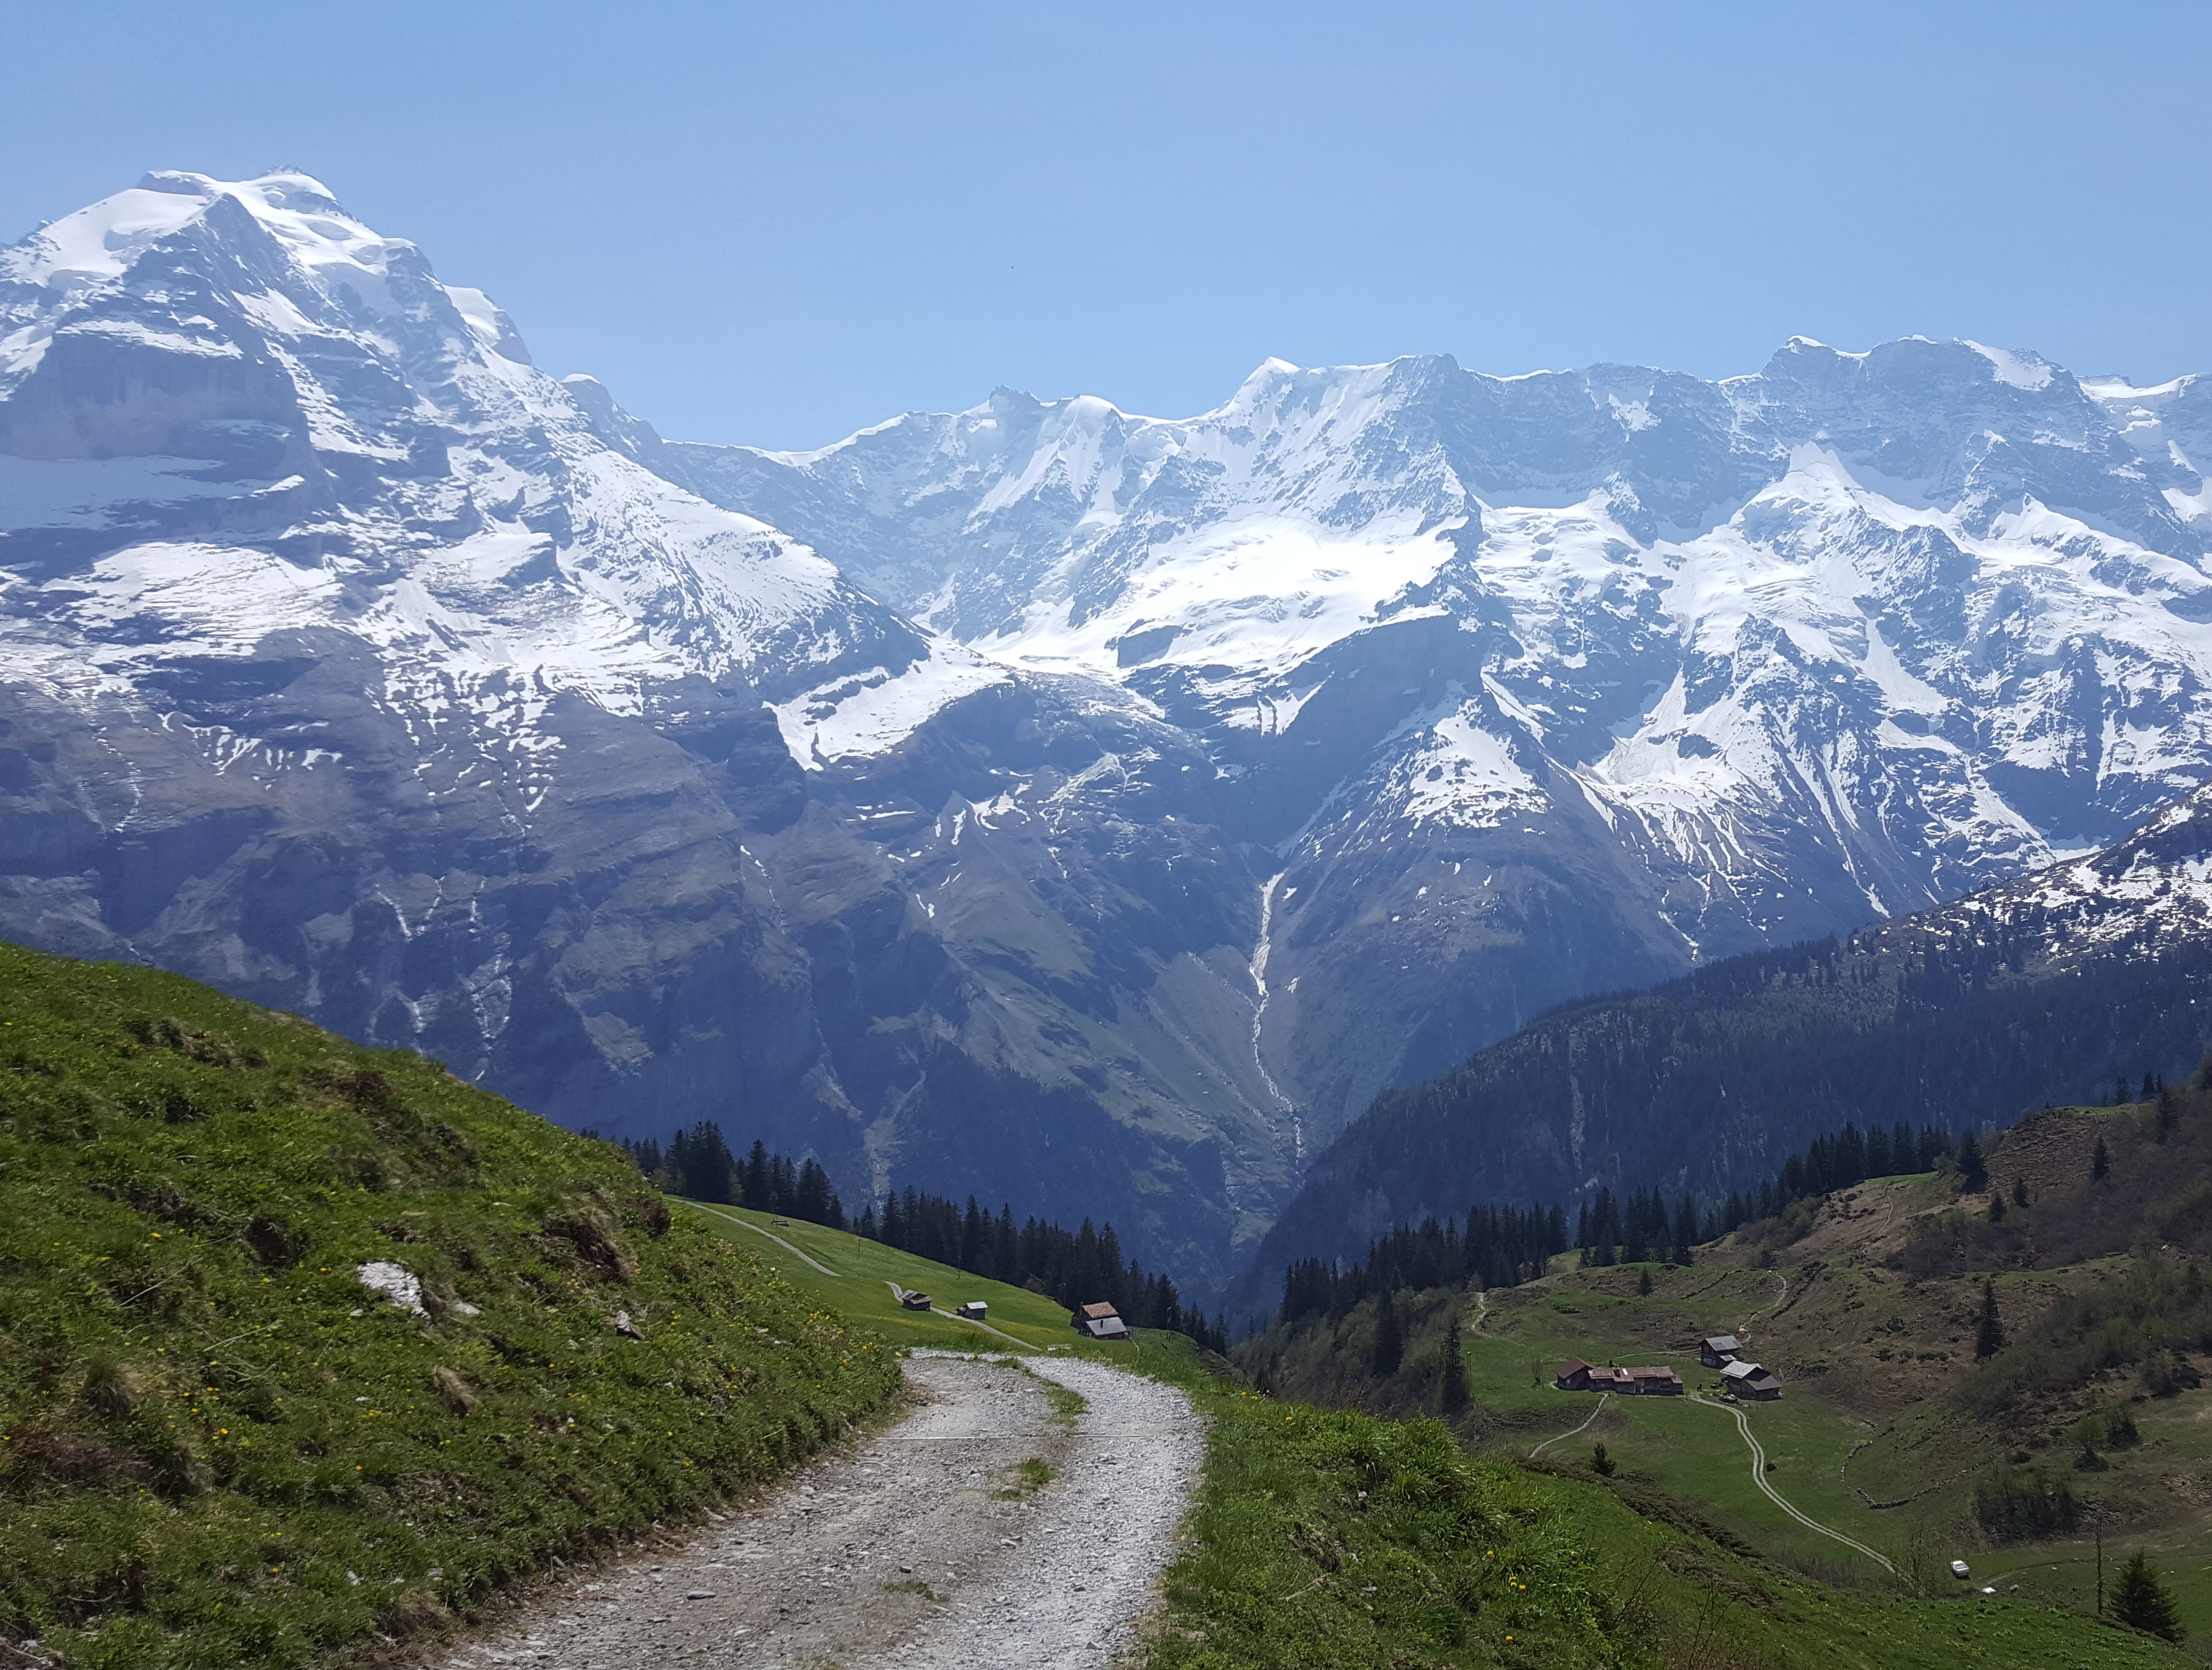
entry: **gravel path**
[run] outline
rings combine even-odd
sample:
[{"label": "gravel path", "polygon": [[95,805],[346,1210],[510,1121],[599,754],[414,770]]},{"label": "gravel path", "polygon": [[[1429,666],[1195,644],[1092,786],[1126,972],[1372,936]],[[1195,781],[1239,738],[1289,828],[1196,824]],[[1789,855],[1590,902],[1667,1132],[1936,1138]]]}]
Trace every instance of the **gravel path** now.
[{"label": "gravel path", "polygon": [[1748,1415],[1741,1405],[1720,1402],[1694,1394],[1688,1401],[1727,1412],[1734,1417],[1741,1436],[1750,1450],[1753,1482],[1769,1499],[1791,1518],[1814,1531],[1845,1545],[1895,1575],[1895,1566],[1887,1556],[1842,1532],[1813,1519],[1786,1500],[1766,1478],[1766,1456],[1753,1430]]},{"label": "gravel path", "polygon": [[[1108,1366],[1055,1357],[1008,1362],[916,1351],[906,1371],[921,1407],[893,1430],[802,1468],[771,1498],[677,1546],[550,1586],[499,1634],[457,1649],[434,1662],[446,1670],[521,1664],[551,1670],[763,1670],[768,1667],[997,1667],[1062,1670],[1107,1666],[1131,1644],[1199,1476],[1205,1426],[1180,1391]],[[1080,1393],[1089,1407],[1073,1419],[1056,1414],[1034,1374]],[[1021,1464],[1036,1459],[1054,1471],[1042,1489],[1025,1482]]]}]

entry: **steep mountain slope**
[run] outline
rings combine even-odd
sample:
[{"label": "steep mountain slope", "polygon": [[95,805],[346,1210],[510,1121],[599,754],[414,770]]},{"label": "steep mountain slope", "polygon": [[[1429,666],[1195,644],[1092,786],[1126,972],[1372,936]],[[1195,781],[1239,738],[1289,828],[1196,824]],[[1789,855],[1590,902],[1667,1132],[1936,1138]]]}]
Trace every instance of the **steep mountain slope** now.
[{"label": "steep mountain slope", "polygon": [[[2212,529],[2203,465],[2212,440],[2212,388],[2194,379],[2143,391],[1975,344],[1906,340],[1856,355],[1794,340],[1759,374],[1718,383],[1621,366],[1501,380],[1431,358],[1316,371],[1267,364],[1224,407],[1183,422],[1130,416],[1092,398],[1042,404],[1006,391],[961,415],[909,415],[811,454],[639,442],[656,469],[795,532],[878,595],[985,655],[1000,679],[1050,669],[1138,692],[1183,731],[1218,774],[1223,830],[1249,857],[1267,926],[1254,963],[1257,1051],[1273,1086],[1324,1139],[1386,1085],[1437,1072],[1556,1000],[1918,908],[2115,837],[2211,765],[2212,587],[2200,570]],[[835,689],[780,710],[811,769],[866,783],[891,739],[861,728]]]},{"label": "steep mountain slope", "polygon": [[[244,181],[159,174],[0,253],[0,932],[67,952],[153,960],[375,1043],[422,1048],[556,1120],[657,1137],[702,1116],[823,1158],[852,1199],[888,1178],[1113,1218],[1146,1256],[1204,1275],[1226,1258],[1237,1200],[1280,1199],[1291,1178],[1250,1043],[1247,978],[1258,889],[1206,827],[1213,783],[1201,756],[1138,698],[1042,677],[1012,686],[854,589],[827,562],[757,520],[711,507],[637,464],[603,391],[535,371],[513,326],[480,293],[441,284],[413,246],[374,234],[304,175]],[[829,680],[848,722],[894,674],[880,728],[906,740],[865,796],[816,792],[767,703],[805,702]],[[917,718],[974,691],[957,716],[913,738]],[[1040,810],[1009,817],[1001,792],[1018,780]]]},{"label": "steep mountain slope", "polygon": [[1240,1316],[1270,1306],[1285,1265],[1300,1258],[1354,1255],[1388,1226],[1463,1212],[1469,1201],[1564,1201],[1600,1183],[1658,1182],[1711,1196],[1759,1184],[1804,1139],[1852,1122],[1960,1126],[2007,1122],[2040,1102],[2099,1100],[2118,1077],[2188,1069],[2212,1048],[2212,787],[2168,807],[2112,847],[1848,938],[1725,960],[1645,993],[1570,1005],[1427,1084],[1386,1094],[1319,1159],[1232,1295]]}]

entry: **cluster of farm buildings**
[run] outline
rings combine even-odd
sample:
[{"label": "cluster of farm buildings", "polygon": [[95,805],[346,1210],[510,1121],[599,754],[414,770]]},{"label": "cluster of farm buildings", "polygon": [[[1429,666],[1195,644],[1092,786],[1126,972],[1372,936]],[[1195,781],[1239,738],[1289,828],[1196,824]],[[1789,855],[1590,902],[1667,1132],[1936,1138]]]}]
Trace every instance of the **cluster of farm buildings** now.
[{"label": "cluster of farm buildings", "polygon": [[[1597,1365],[1577,1357],[1560,1365],[1555,1382],[1560,1390],[1610,1392],[1632,1395],[1680,1395],[1685,1388],[1680,1374],[1674,1369],[1662,1366]],[[1708,1337],[1701,1344],[1698,1360],[1703,1367],[1720,1369],[1723,1392],[1733,1399],[1763,1401],[1779,1400],[1782,1382],[1771,1370],[1742,1357],[1741,1344],[1734,1335]]]}]

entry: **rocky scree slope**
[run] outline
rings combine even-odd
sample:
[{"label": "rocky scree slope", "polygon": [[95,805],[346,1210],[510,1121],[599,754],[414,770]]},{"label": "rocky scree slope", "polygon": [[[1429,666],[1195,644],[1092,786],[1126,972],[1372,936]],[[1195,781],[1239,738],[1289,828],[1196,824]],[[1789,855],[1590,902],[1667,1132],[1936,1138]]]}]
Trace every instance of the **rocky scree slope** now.
[{"label": "rocky scree slope", "polygon": [[1239,1316],[1272,1309],[1286,1265],[1301,1258],[1356,1256],[1390,1226],[1463,1213],[1470,1202],[1570,1202],[1601,1184],[1656,1183],[1711,1198],[1759,1186],[1811,1137],[1856,1125],[2005,1126],[2039,1104],[2106,1102],[2116,1078],[2189,1072],[2212,1048],[2212,787],[2179,800],[2107,849],[1836,939],[1726,959],[1646,992],[1569,1004],[1427,1084],[1386,1093],[1325,1152],[1231,1292]]}]

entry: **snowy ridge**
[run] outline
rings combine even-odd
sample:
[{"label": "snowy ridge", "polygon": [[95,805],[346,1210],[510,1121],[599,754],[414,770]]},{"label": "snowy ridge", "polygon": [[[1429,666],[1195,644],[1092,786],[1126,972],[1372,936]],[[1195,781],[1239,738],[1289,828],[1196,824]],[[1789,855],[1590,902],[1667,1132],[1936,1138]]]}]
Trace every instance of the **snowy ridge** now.
[{"label": "snowy ridge", "polygon": [[[1387,1084],[1498,1035],[1541,999],[1915,909],[2096,847],[2212,771],[2211,389],[2191,378],[2148,389],[2075,377],[2033,354],[1917,337],[1846,353],[1798,337],[1758,373],[1716,383],[1626,366],[1498,379],[1434,357],[1315,370],[1269,361],[1218,408],[1185,420],[1136,416],[1093,398],[1043,402],[1004,390],[962,414],[911,414],[809,453],[668,445],[654,467],[798,535],[872,590],[1014,677],[1049,673],[1130,696],[1191,738],[1215,773],[1223,827],[1255,847],[1254,894],[1276,874],[1268,981],[1297,994],[1271,1004],[1263,1048],[1270,1080],[1331,1126]],[[1509,975],[1498,960],[1542,942],[1534,887],[1603,896],[1612,946],[1578,975]],[[1406,980],[1386,1001],[1452,1020],[1424,1047],[1342,1070],[1359,1046],[1313,1022],[1375,1001],[1377,975]],[[878,697],[822,690],[809,723],[835,731],[839,701],[868,701],[844,769],[908,746]],[[1423,966],[1451,969],[1443,995],[1414,985]],[[903,709],[919,727],[957,710],[918,702]]]}]

